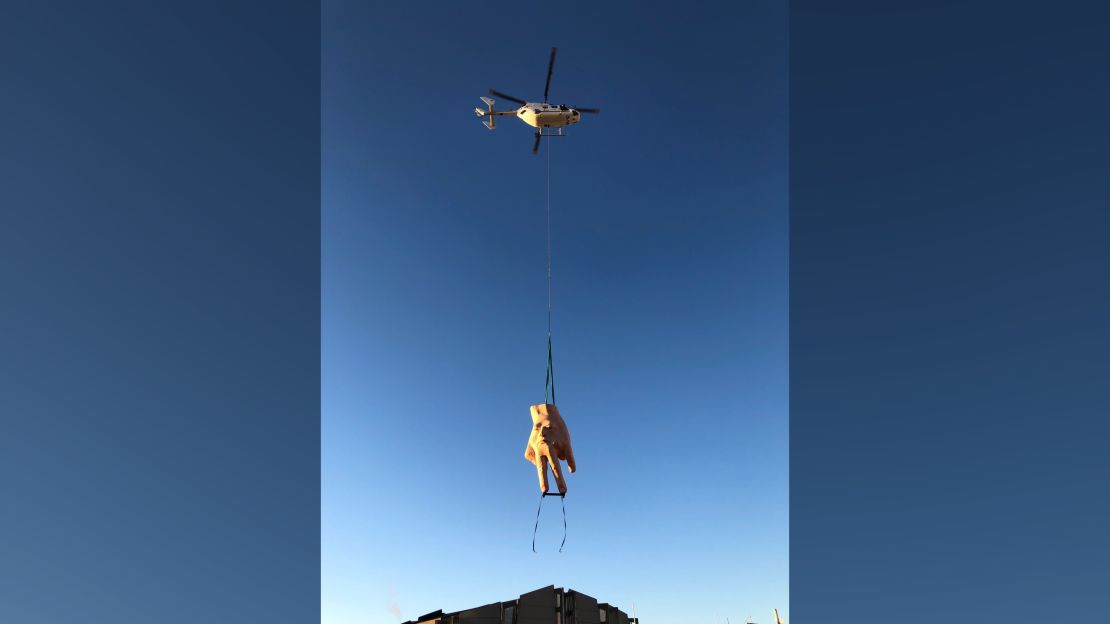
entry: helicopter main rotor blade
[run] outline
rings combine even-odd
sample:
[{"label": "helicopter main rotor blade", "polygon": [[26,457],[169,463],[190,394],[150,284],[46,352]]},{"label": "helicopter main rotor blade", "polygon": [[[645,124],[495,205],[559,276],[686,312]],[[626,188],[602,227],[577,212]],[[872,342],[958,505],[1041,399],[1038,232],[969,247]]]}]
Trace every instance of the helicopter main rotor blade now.
[{"label": "helicopter main rotor blade", "polygon": [[534,143],[532,149],[532,154],[537,154],[540,144],[541,138],[541,134],[538,130],[535,135]]},{"label": "helicopter main rotor blade", "polygon": [[495,90],[490,87],[489,92],[490,94],[496,97],[514,102],[523,105],[527,103],[523,100]]},{"label": "helicopter main rotor blade", "polygon": [[584,108],[576,107],[572,106],[571,108],[581,113],[600,113],[602,109],[596,108]]},{"label": "helicopter main rotor blade", "polygon": [[544,102],[548,102],[548,95],[551,81],[552,73],[556,55],[557,48],[553,47],[551,50],[548,69],[544,94]]}]

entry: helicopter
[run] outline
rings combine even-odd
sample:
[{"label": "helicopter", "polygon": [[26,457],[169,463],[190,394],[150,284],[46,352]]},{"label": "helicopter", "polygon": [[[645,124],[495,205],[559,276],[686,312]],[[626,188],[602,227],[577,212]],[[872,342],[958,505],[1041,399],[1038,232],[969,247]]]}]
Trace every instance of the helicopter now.
[{"label": "helicopter", "polygon": [[578,123],[583,113],[592,114],[600,113],[601,109],[570,106],[563,104],[552,104],[548,102],[548,97],[557,48],[552,47],[550,55],[543,102],[529,102],[489,88],[490,95],[519,104],[520,108],[502,111],[494,110],[495,100],[484,96],[480,98],[487,106],[487,110],[475,106],[474,111],[477,117],[482,118],[482,123],[490,130],[496,129],[496,116],[514,116],[536,129],[532,151],[533,155],[538,152],[541,138],[545,136],[563,136],[563,127]]}]

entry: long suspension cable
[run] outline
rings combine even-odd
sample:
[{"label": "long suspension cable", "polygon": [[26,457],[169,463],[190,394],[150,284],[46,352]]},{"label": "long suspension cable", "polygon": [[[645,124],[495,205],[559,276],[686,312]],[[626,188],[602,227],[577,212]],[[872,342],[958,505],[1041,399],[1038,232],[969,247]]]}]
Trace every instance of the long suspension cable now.
[{"label": "long suspension cable", "polygon": [[[548,392],[548,385],[550,385],[551,404],[555,404],[555,394],[552,349],[552,258],[550,204],[550,179],[551,141],[547,147],[546,180],[546,192],[545,207],[547,238],[547,286],[548,302],[547,319],[548,323],[547,340],[548,345],[547,360],[547,370],[545,378],[545,403],[547,402]],[[559,493],[564,525],[564,535],[558,551],[563,551],[567,537],[567,526],[565,504],[565,493]],[[534,528],[532,549],[535,553],[535,543],[543,500],[546,496],[553,495],[542,491]]]},{"label": "long suspension cable", "polygon": [[555,396],[552,349],[552,260],[551,227],[550,193],[551,179],[550,171],[551,155],[551,142],[549,141],[547,146],[546,181],[546,196],[545,207],[547,238],[547,293],[548,297],[547,318],[547,331],[548,353],[547,371],[545,377],[545,402],[547,402],[547,389],[550,384],[551,403],[555,404]]},{"label": "long suspension cable", "polygon": [[551,142],[548,142],[547,151],[546,194],[546,216],[547,238],[547,283],[548,305],[548,335],[550,338],[552,331],[552,255],[551,232],[550,189],[551,184],[550,177],[551,149]]}]

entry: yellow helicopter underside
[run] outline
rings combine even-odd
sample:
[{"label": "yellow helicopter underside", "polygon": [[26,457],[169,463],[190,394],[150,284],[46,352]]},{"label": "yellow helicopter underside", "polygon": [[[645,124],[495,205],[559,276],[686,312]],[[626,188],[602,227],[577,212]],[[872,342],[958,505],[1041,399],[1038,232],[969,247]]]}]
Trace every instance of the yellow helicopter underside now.
[{"label": "yellow helicopter underside", "polygon": [[561,127],[571,125],[579,121],[579,114],[575,111],[571,109],[563,110],[544,110],[538,111],[531,108],[523,108],[517,111],[517,116],[520,120],[529,125],[536,128],[549,127]]}]

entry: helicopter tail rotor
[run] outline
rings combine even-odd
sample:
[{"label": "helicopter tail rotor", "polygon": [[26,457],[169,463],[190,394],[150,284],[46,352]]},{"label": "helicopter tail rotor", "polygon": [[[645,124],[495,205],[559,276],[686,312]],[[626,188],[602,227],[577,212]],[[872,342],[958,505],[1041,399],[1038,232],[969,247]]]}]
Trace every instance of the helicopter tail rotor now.
[{"label": "helicopter tail rotor", "polygon": [[476,116],[480,118],[484,117],[488,117],[488,119],[483,119],[482,122],[489,130],[494,130],[496,126],[495,120],[494,109],[495,100],[483,96],[479,98],[488,106],[488,111],[478,107],[474,109]]}]

